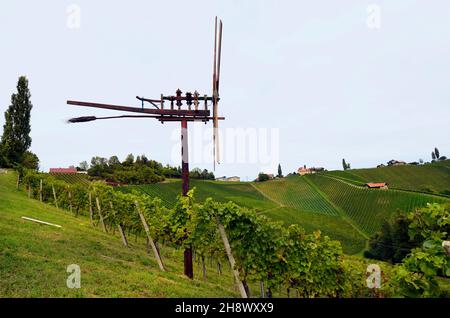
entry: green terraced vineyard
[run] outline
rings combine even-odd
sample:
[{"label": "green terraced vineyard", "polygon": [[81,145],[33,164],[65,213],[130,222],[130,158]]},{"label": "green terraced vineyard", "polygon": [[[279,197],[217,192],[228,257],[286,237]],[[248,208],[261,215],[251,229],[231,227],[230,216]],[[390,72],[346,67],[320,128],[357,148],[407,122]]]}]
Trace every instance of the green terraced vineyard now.
[{"label": "green terraced vineyard", "polygon": [[73,184],[79,183],[84,184],[88,184],[89,182],[89,178],[87,174],[83,174],[79,173],[75,174],[74,172],[73,174],[67,173],[51,173],[50,175],[55,178],[59,180],[62,180],[68,183]]},{"label": "green terraced vineyard", "polygon": [[414,208],[424,206],[430,202],[450,202],[447,198],[440,197],[411,192],[393,190],[369,189],[359,187],[319,174],[307,176],[329,199],[359,226],[359,228],[368,234],[372,234],[380,229],[381,222],[388,217],[398,209],[405,211],[412,211]]},{"label": "green terraced vineyard", "polygon": [[[265,197],[255,189],[254,189],[250,183],[230,182],[205,181],[199,180],[190,180],[190,188],[196,188],[195,196],[198,201],[204,201],[206,198],[211,197],[220,202],[225,202],[232,201],[239,205],[250,208],[254,208],[260,211],[276,207],[278,205]],[[153,197],[159,197],[167,207],[173,207],[177,197],[181,192],[181,181],[177,180],[171,182],[134,186],[130,186],[120,187],[120,190],[126,192],[136,190],[146,193]]]},{"label": "green terraced vineyard", "polygon": [[304,212],[318,213],[337,216],[338,214],[334,207],[317,192],[314,188],[309,185],[303,177],[292,176],[286,178],[265,182],[261,182],[255,183],[255,186],[269,198],[283,206],[297,209]]},{"label": "green terraced vineyard", "polygon": [[416,166],[412,165],[396,166],[392,166],[379,168],[363,169],[353,169],[349,171],[331,171],[325,173],[357,183],[376,182],[387,182],[391,188],[423,192],[450,196],[450,160],[428,164]]},{"label": "green terraced vineyard", "polygon": [[281,207],[269,210],[263,214],[272,219],[282,221],[286,224],[299,224],[309,233],[318,230],[320,230],[323,234],[341,242],[344,252],[348,254],[355,254],[361,251],[365,246],[365,238],[353,227],[349,223],[339,216],[326,215],[319,213],[304,212],[297,209],[285,207]]}]

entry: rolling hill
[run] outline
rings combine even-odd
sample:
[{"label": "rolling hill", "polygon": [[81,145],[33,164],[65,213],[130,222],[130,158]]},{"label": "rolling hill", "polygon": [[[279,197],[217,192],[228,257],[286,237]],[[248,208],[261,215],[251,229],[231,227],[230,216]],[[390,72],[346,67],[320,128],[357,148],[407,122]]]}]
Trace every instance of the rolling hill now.
[{"label": "rolling hill", "polygon": [[450,196],[450,160],[446,160],[437,162],[414,166],[415,165],[390,166],[378,168],[362,169],[355,169],[344,171],[334,171],[326,172],[326,174],[341,178],[348,181],[358,184],[369,182],[387,182],[390,188],[400,189],[427,193]]},{"label": "rolling hill", "polygon": [[[419,166],[410,165],[369,169],[359,169],[344,171],[333,171],[300,177],[296,175],[264,182],[226,182],[191,180],[191,188],[195,187],[197,200],[202,201],[209,196],[220,202],[232,201],[242,206],[254,208],[257,213],[262,213],[273,219],[282,221],[288,224],[300,224],[308,231],[320,230],[326,235],[341,242],[346,253],[353,254],[363,251],[368,237],[379,230],[382,222],[398,210],[409,211],[432,202],[450,202],[450,198],[442,194],[450,183],[450,160]],[[167,206],[172,207],[182,187],[180,180],[162,183],[137,186],[120,187],[121,192],[137,190],[152,196],[160,197]],[[360,186],[367,182],[387,182],[390,186],[389,190],[369,189]],[[424,191],[427,183],[429,190],[432,184],[433,191]],[[438,196],[425,192],[441,193]]]}]

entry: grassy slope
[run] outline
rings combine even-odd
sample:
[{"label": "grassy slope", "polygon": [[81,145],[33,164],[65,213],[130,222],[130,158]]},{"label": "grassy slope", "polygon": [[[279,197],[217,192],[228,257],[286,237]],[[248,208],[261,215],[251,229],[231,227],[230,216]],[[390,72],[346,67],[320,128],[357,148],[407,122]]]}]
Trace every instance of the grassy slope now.
[{"label": "grassy slope", "polygon": [[410,165],[365,169],[353,169],[349,171],[331,171],[326,173],[335,176],[362,183],[369,182],[387,182],[391,188],[393,188],[439,194],[445,194],[450,195],[450,160],[417,166]]},{"label": "grassy slope", "polygon": [[[239,295],[234,287],[233,280],[227,266],[224,266],[224,274],[220,277],[214,269],[208,268],[208,282],[197,279],[191,281],[182,275],[182,252],[166,247],[162,248],[162,256],[169,271],[163,273],[159,271],[153,256],[147,255],[144,241],[140,239],[136,242],[129,237],[131,248],[127,249],[123,247],[118,236],[103,233],[89,224],[89,220],[83,217],[75,218],[66,212],[27,198],[25,193],[15,190],[16,176],[12,173],[0,175],[0,297],[234,297]],[[67,289],[66,282],[68,275],[65,270],[69,264],[78,264],[81,268],[81,289]],[[61,229],[22,220],[22,215],[62,225]],[[196,277],[200,277],[200,267],[195,265]]]}]

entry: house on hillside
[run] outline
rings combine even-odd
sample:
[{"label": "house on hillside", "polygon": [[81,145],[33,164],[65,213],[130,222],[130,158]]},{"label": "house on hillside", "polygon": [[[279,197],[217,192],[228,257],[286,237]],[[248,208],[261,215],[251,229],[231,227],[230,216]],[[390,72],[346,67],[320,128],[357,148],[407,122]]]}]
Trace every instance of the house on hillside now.
[{"label": "house on hillside", "polygon": [[391,160],[387,162],[388,166],[393,166],[406,165],[406,162],[404,161],[395,160]]},{"label": "house on hillside", "polygon": [[70,174],[74,174],[78,173],[77,169],[73,166],[68,167],[70,168],[51,168],[49,169],[49,173],[55,173]]},{"label": "house on hillside", "polygon": [[223,176],[224,177],[220,177],[215,179],[216,181],[233,182],[240,182],[240,177],[236,176],[229,177]]},{"label": "house on hillside", "polygon": [[367,183],[363,185],[367,188],[374,189],[388,189],[387,183]]},{"label": "house on hillside", "polygon": [[302,176],[306,174],[310,174],[315,173],[315,172],[308,168],[307,169],[305,164],[304,166],[299,168],[297,171],[298,174]]},{"label": "house on hillside", "polygon": [[313,174],[317,172],[325,171],[326,170],[322,167],[315,167],[307,168],[305,164],[304,166],[299,168],[297,171],[298,174],[302,176],[306,174]]}]

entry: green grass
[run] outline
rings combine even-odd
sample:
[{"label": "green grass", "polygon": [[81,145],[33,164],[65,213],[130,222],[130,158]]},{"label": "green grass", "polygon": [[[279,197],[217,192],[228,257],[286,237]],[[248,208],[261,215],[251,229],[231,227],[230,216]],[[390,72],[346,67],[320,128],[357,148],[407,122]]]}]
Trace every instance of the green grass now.
[{"label": "green grass", "polygon": [[348,217],[354,221],[357,226],[367,234],[372,234],[380,229],[382,221],[388,218],[398,209],[405,211],[412,211],[414,208],[424,206],[430,202],[449,202],[447,198],[418,193],[394,190],[370,189],[363,188],[323,175],[318,174],[306,176],[310,180],[324,193],[331,202],[345,213]]},{"label": "green grass", "polygon": [[[261,211],[276,207],[277,204],[268,199],[252,187],[250,183],[230,182],[204,181],[202,180],[190,180],[190,188],[196,188],[195,195],[196,199],[201,202],[210,197],[219,202],[225,202],[232,201],[241,206],[255,209]],[[119,187],[121,191],[128,192],[133,190],[137,190],[146,193],[151,196],[161,198],[163,202],[166,206],[171,207],[175,204],[177,196],[181,194],[181,180],[176,181],[161,183],[136,186]]]},{"label": "green grass", "polygon": [[[24,191],[15,190],[16,175],[12,173],[0,175],[0,297],[235,297],[239,295],[235,288],[229,267],[225,265],[223,275],[216,274],[216,269],[208,266],[208,279],[205,283],[201,278],[199,266],[195,265],[196,278],[192,281],[183,276],[182,251],[163,246],[162,256],[168,271],[160,272],[153,256],[146,253],[144,240],[140,238],[136,241],[130,236],[130,248],[124,248],[118,235],[106,234],[90,225],[88,218],[84,217],[75,218],[67,212],[28,198]],[[78,264],[81,269],[81,289],[70,289],[65,286],[68,275],[65,270],[69,264]],[[22,215],[61,225],[62,229],[23,220]]]},{"label": "green grass", "polygon": [[393,188],[430,193],[434,194],[450,196],[450,160],[446,160],[438,162],[416,166],[412,165],[396,166],[391,166],[379,168],[363,169],[354,169],[346,171],[333,171],[325,173],[346,179],[355,182],[387,182],[389,187]]}]

